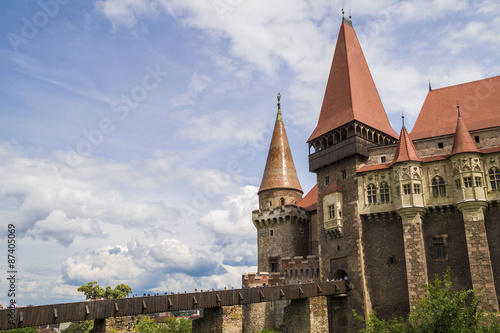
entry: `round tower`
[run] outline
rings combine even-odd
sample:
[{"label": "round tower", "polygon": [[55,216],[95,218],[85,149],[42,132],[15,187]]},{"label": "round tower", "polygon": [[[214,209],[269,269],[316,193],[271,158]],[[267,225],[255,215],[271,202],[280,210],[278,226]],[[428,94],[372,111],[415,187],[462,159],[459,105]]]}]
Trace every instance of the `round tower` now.
[{"label": "round tower", "polygon": [[259,197],[259,209],[253,212],[252,216],[254,224],[258,230],[258,270],[262,272],[271,272],[278,273],[282,271],[281,258],[303,257],[308,255],[309,243],[309,220],[306,210],[295,205],[302,197],[303,193],[296,172],[283,121],[280,103],[280,96],[278,92],[278,110],[273,135],[271,141],[263,177],[258,193]]}]

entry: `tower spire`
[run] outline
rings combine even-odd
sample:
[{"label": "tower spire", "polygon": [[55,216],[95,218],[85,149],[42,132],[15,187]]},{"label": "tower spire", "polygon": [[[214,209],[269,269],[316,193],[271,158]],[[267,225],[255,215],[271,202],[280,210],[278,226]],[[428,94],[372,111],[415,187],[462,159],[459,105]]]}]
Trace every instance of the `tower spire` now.
[{"label": "tower spire", "polygon": [[318,123],[308,140],[309,142],[323,135],[352,121],[356,121],[388,135],[396,139],[398,135],[391,126],[375,85],[365,58],[351,21],[343,18],[339,33],[332,63],[319,118]]},{"label": "tower spire", "polygon": [[281,96],[278,92],[278,111],[272,138],[271,141],[266,164],[262,181],[260,187],[258,194],[265,190],[286,189],[297,191],[303,194],[296,172],[282,117],[280,102]]},{"label": "tower spire", "polygon": [[457,124],[455,132],[454,141],[452,150],[451,155],[454,155],[459,153],[470,152],[479,152],[479,151],[474,142],[461,116],[460,111],[460,107],[457,100],[457,105],[458,115]]}]

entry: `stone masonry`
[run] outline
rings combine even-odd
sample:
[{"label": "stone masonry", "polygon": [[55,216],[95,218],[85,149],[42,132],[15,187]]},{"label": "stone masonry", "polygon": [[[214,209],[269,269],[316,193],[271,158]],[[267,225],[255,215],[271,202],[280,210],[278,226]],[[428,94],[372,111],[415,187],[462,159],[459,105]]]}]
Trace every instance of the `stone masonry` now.
[{"label": "stone masonry", "polygon": [[399,211],[398,213],[402,219],[404,234],[405,256],[408,284],[408,289],[410,304],[413,306],[424,295],[424,291],[420,286],[424,284],[428,284],[428,278],[423,235],[421,214],[423,214],[423,210],[411,209],[412,210]]},{"label": "stone masonry", "polygon": [[473,287],[477,290],[479,290],[482,301],[480,305],[483,309],[490,312],[499,310],[498,303],[493,276],[490,254],[484,220],[484,210],[486,207],[486,203],[478,202],[466,203],[458,206],[459,210],[463,213],[471,275]]}]

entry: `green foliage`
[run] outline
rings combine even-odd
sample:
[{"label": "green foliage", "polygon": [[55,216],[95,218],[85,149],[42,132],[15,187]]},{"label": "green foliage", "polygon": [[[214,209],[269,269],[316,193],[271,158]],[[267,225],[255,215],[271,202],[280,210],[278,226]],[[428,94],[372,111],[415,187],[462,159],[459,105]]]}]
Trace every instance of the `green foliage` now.
[{"label": "green foliage", "polygon": [[[435,282],[428,285],[422,286],[425,291],[425,295],[411,312],[406,321],[400,318],[394,318],[388,321],[378,319],[375,313],[372,313],[367,320],[366,327],[362,332],[367,333],[387,333],[400,332],[415,333],[426,332],[443,333],[454,332],[469,333],[478,332],[491,333],[496,332],[500,333],[500,327],[497,320],[492,316],[487,316],[483,311],[478,309],[480,299],[474,290],[459,291],[457,292],[451,290],[452,285],[450,275],[450,270],[448,269],[442,282],[436,275]],[[364,319],[359,316],[355,312],[355,316],[359,319]]]},{"label": "green foliage", "polygon": [[119,284],[113,289],[108,285],[105,290],[98,285],[96,281],[88,282],[88,285],[81,285],[76,291],[83,292],[87,299],[97,298],[101,298],[101,297],[110,299],[123,298],[127,297],[132,291],[131,287],[125,284]]},{"label": "green foliage", "polygon": [[19,328],[15,329],[7,330],[0,331],[0,333],[37,333],[37,329],[34,327],[26,327],[24,328]]},{"label": "green foliage", "polygon": [[156,324],[155,320],[151,317],[144,316],[140,320],[135,327],[135,330],[140,333],[190,333],[192,329],[192,321],[188,319],[172,317],[165,319],[163,324]]},{"label": "green foliage", "polygon": [[94,321],[92,320],[87,320],[80,324],[72,324],[66,329],[61,332],[65,333],[89,333],[91,329],[92,330],[94,325]]},{"label": "green foliage", "polygon": [[260,331],[257,333],[281,333],[282,331],[281,329],[277,328],[273,327],[275,328],[267,328]]}]

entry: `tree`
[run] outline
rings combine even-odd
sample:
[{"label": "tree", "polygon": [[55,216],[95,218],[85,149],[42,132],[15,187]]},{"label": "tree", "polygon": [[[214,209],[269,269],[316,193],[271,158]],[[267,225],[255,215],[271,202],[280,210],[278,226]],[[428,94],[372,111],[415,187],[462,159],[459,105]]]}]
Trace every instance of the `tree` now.
[{"label": "tree", "polygon": [[[486,315],[483,311],[479,309],[480,299],[474,290],[457,291],[452,291],[451,286],[450,270],[448,269],[442,282],[436,275],[434,283],[422,286],[425,291],[425,296],[419,300],[415,307],[408,316],[406,320],[399,318],[394,318],[388,321],[378,319],[375,313],[371,313],[366,322],[366,329],[361,331],[365,333],[385,333],[406,332],[410,333],[429,332],[439,333],[456,332],[468,333],[477,332],[500,332],[500,327],[497,320],[494,315]],[[362,318],[355,314],[360,320]]]},{"label": "tree", "polygon": [[37,329],[34,327],[24,327],[26,328],[21,328],[6,330],[0,331],[0,333],[37,333]]},{"label": "tree", "polygon": [[139,321],[135,327],[135,330],[140,333],[188,333],[192,331],[192,321],[189,319],[170,317],[165,319],[163,324],[157,324],[153,318],[147,316],[143,316]]},{"label": "tree", "polygon": [[119,284],[113,289],[108,285],[105,290],[98,285],[96,281],[88,282],[88,285],[81,285],[76,291],[83,292],[87,299],[100,298],[102,297],[105,298],[111,299],[124,298],[133,292],[132,291],[131,287],[125,284]]},{"label": "tree", "polygon": [[93,325],[93,320],[87,320],[80,324],[76,324],[76,323],[70,325],[69,327],[62,331],[62,333],[89,333],[91,329],[92,331]]}]

